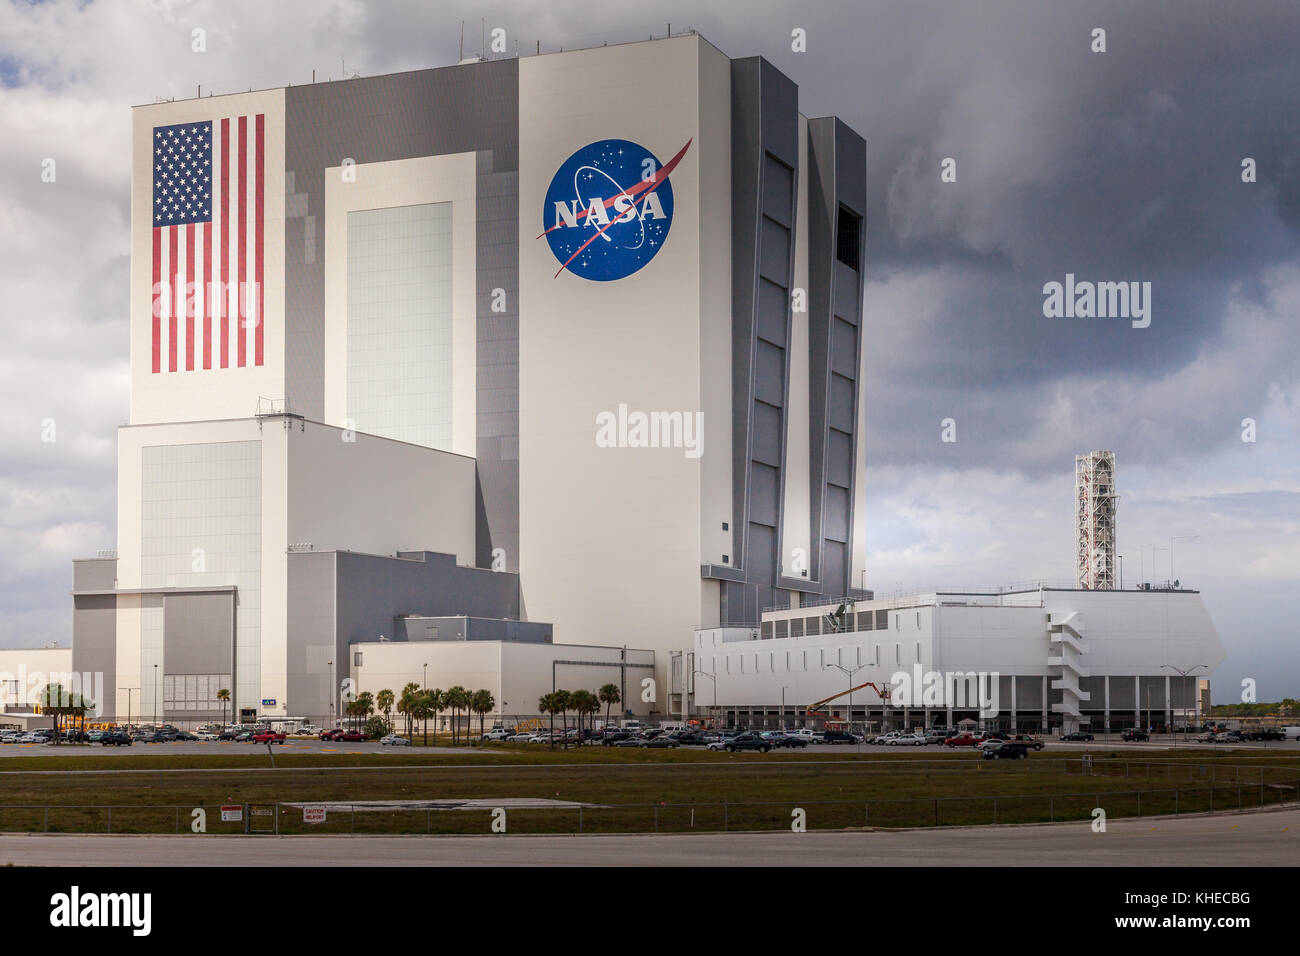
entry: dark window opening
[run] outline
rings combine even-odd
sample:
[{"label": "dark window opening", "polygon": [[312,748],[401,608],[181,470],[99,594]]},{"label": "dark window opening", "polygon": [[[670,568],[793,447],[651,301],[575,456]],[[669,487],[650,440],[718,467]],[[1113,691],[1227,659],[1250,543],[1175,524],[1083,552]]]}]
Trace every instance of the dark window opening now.
[{"label": "dark window opening", "polygon": [[861,217],[853,213],[841,205],[838,211],[837,234],[837,260],[855,270],[859,270],[860,260],[860,247]]}]

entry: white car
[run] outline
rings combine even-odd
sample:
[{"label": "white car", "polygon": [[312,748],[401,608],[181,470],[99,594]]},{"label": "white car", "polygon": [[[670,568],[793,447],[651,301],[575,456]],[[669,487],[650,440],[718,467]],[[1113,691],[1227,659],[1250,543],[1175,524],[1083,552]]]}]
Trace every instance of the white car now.
[{"label": "white car", "polygon": [[525,731],[517,733],[506,738],[508,742],[523,743],[529,742],[534,735],[534,732]]},{"label": "white car", "polygon": [[390,734],[383,737],[379,741],[381,745],[392,746],[410,746],[411,742],[407,737],[394,734]]},{"label": "white car", "polygon": [[214,733],[202,731],[198,731],[194,735],[198,741],[214,741],[218,740],[218,735]]},{"label": "white car", "polygon": [[503,741],[510,740],[516,735],[513,731],[502,728],[493,728],[482,735],[482,740],[489,741]]},{"label": "white car", "polygon": [[926,746],[926,738],[919,734],[913,733],[897,735],[886,741],[887,745],[892,746]]},{"label": "white car", "polygon": [[44,735],[28,732],[17,738],[17,743],[44,743],[49,739]]},{"label": "white car", "polygon": [[823,742],[822,738],[814,731],[809,728],[802,728],[788,732],[788,736],[796,737],[802,740],[806,743],[814,744]]},{"label": "white car", "polygon": [[889,731],[889,732],[881,734],[873,738],[870,742],[875,745],[889,745],[893,740],[902,734],[898,731]]}]

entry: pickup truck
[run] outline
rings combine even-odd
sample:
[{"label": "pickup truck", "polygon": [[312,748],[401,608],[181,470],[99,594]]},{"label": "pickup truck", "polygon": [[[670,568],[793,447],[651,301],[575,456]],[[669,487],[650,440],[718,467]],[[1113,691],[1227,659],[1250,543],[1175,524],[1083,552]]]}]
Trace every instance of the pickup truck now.
[{"label": "pickup truck", "polygon": [[285,744],[286,736],[284,733],[273,731],[263,731],[252,735],[251,742],[260,744],[273,743]]},{"label": "pickup truck", "polygon": [[482,740],[489,741],[504,741],[515,734],[514,728],[493,728],[482,735]]},{"label": "pickup truck", "polygon": [[756,733],[745,732],[740,734],[725,741],[721,749],[730,752],[749,750],[756,750],[766,753],[772,748],[767,739]]}]

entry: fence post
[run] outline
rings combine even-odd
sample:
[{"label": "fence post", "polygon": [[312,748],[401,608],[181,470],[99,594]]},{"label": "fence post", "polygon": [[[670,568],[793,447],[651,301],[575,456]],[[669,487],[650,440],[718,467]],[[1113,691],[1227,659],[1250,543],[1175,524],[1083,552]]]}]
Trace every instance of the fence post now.
[{"label": "fence post", "polygon": [[278,802],[274,804],[274,811],[275,815],[274,820],[274,834],[279,836],[279,822],[280,814]]},{"label": "fence post", "polygon": [[1049,822],[1054,822],[1054,795],[1049,794]]},{"label": "fence post", "polygon": [[729,825],[728,810],[728,806],[725,801],[723,805],[724,813],[724,832],[728,831]]},{"label": "fence post", "polygon": [[869,805],[869,801],[864,801],[864,826],[870,826]]},{"label": "fence post", "polygon": [[1141,805],[1141,798],[1142,794],[1140,790],[1137,793],[1137,815],[1139,818],[1142,816]]},{"label": "fence post", "polygon": [[934,801],[934,825],[937,826],[939,825],[939,800],[936,798]]},{"label": "fence post", "polygon": [[[108,811],[107,816],[107,832],[111,834],[112,820],[112,805],[107,808]],[[48,818],[48,807],[47,809],[47,820]]]},{"label": "fence post", "polygon": [[180,832],[180,808],[177,806],[175,809],[176,813],[175,830],[176,834]]},{"label": "fence post", "polygon": [[994,797],[993,802],[993,822],[996,826],[998,819],[998,814],[997,810],[998,806],[997,799],[998,798]]},{"label": "fence post", "polygon": [[1174,791],[1175,795],[1175,816],[1179,815],[1179,791],[1176,787]]},{"label": "fence post", "polygon": [[431,808],[426,808],[426,834],[431,834]]},{"label": "fence post", "polygon": [[579,821],[578,832],[581,834],[583,831],[583,809],[580,805],[578,809],[579,817]]},{"label": "fence post", "polygon": [[[44,817],[43,832],[48,832],[48,805],[44,809]],[[110,825],[111,823],[111,807],[110,809]]]},{"label": "fence post", "polygon": [[658,833],[658,805],[656,804],[653,809],[654,821],[654,832]]}]

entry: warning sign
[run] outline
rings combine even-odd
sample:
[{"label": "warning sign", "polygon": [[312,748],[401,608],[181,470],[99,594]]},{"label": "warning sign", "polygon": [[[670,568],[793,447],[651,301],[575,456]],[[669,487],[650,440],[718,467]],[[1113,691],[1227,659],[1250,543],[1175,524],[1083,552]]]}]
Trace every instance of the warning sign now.
[{"label": "warning sign", "polygon": [[322,806],[309,806],[303,808],[303,822],[307,824],[322,824],[326,822],[326,808]]},{"label": "warning sign", "polygon": [[243,818],[243,809],[242,805],[226,806],[221,806],[221,820],[224,822],[240,822]]}]

